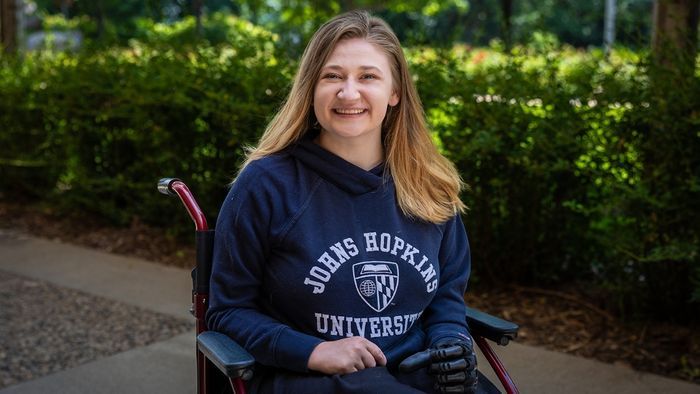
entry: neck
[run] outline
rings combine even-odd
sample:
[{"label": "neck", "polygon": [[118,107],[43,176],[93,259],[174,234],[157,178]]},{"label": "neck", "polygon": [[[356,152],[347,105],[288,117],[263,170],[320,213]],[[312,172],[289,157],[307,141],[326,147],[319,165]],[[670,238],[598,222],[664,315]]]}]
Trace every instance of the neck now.
[{"label": "neck", "polygon": [[379,138],[371,138],[374,136],[368,136],[364,138],[349,139],[345,138],[335,138],[328,133],[322,131],[315,141],[320,146],[356,166],[368,171],[380,164],[384,159],[383,147]]}]

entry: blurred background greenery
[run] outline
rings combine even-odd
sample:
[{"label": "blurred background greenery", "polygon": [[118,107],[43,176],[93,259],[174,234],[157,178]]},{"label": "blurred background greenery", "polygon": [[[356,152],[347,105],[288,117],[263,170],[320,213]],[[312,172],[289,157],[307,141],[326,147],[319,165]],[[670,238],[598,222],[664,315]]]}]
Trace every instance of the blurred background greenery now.
[{"label": "blurred background greenery", "polygon": [[[457,166],[470,188],[462,198],[471,207],[465,218],[473,248],[475,286],[513,284],[576,289],[600,301],[609,310],[626,319],[697,323],[700,319],[700,65],[697,55],[697,1],[660,1],[644,0],[617,0],[613,42],[604,35],[606,1],[532,0],[365,1],[179,0],[21,0],[22,30],[14,48],[7,48],[0,60],[0,200],[30,199],[66,212],[83,212],[101,217],[110,225],[125,226],[137,219],[179,234],[191,234],[191,225],[178,206],[155,193],[155,181],[164,175],[185,178],[212,221],[248,145],[253,145],[288,90],[300,53],[313,30],[328,17],[360,6],[388,20],[403,42],[437,144]],[[67,31],[77,43],[59,41]]]}]

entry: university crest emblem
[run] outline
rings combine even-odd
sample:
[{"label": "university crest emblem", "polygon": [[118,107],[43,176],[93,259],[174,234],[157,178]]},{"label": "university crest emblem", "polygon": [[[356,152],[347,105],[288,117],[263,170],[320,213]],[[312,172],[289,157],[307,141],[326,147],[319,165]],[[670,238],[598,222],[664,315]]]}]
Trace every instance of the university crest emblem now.
[{"label": "university crest emblem", "polygon": [[396,263],[381,261],[370,261],[357,263],[353,265],[353,276],[357,292],[367,305],[377,312],[383,311],[390,303],[393,299],[397,290],[399,281],[398,266]]}]

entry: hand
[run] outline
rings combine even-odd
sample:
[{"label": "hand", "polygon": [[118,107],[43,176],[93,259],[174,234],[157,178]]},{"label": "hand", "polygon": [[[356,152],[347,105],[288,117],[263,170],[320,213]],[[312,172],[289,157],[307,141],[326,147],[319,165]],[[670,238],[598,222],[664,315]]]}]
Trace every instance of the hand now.
[{"label": "hand", "polygon": [[316,346],[309,357],[308,366],[309,369],[331,375],[334,374],[345,374],[359,371],[366,368],[370,368],[380,365],[386,365],[386,357],[377,345],[363,337],[356,337],[358,336],[332,341],[323,342]]},{"label": "hand", "polygon": [[476,393],[477,387],[477,368],[476,357],[470,337],[459,339],[448,339],[438,342],[431,348],[408,357],[398,366],[402,372],[411,372],[423,367],[428,367],[428,373],[435,375],[436,381],[436,389],[442,393]]}]

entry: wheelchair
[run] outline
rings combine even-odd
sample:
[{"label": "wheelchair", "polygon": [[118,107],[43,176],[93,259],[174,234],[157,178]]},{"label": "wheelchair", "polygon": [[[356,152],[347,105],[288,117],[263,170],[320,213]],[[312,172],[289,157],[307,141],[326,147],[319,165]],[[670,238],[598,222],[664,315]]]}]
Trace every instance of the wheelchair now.
[{"label": "wheelchair", "polygon": [[[196,322],[196,336],[197,394],[208,394],[219,393],[228,385],[234,394],[247,394],[245,381],[252,379],[255,361],[248,352],[226,335],[216,332],[207,330],[205,316],[208,306],[209,281],[211,272],[213,252],[214,230],[208,228],[207,221],[192,193],[184,182],[176,178],[164,178],[159,180],[157,187],[162,194],[178,197],[184,206],[195,225],[196,264],[192,271],[192,305],[191,310]],[[518,325],[472,308],[467,307],[465,317],[472,337],[493,370],[507,394],[520,393],[500,360],[487,341],[491,341],[499,345],[504,346],[517,337]]]}]

